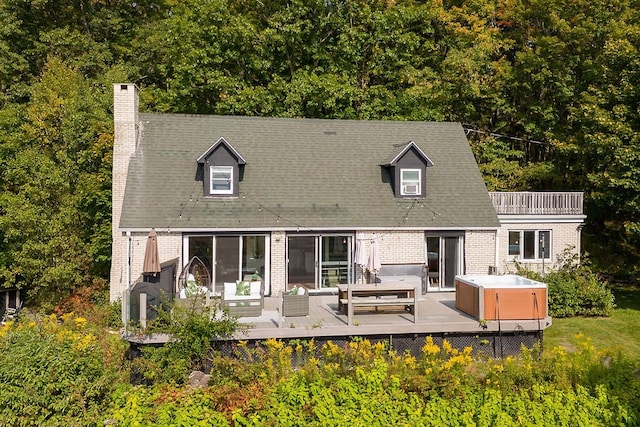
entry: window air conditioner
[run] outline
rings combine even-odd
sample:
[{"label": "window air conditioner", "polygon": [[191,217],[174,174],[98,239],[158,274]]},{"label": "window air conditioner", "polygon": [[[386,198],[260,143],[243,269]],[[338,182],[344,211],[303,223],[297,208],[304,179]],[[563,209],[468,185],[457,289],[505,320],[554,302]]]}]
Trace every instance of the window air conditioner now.
[{"label": "window air conditioner", "polygon": [[414,195],[419,193],[419,186],[416,184],[404,184],[403,187],[403,194],[408,195]]}]

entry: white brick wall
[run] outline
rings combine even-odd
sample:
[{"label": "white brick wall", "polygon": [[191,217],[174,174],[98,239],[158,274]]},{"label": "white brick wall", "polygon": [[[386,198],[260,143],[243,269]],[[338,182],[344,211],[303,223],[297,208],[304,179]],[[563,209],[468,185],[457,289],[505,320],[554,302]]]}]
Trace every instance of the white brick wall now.
[{"label": "white brick wall", "polygon": [[126,239],[119,227],[123,199],[130,157],[135,153],[139,121],[138,116],[138,88],[132,84],[114,84],[114,141],[112,175],[112,253],[110,279],[110,297],[112,301],[122,298],[122,293],[127,285],[128,279],[126,271]]},{"label": "white brick wall", "polygon": [[[177,233],[157,232],[157,240],[160,264],[178,257],[178,270],[175,274],[179,275],[182,268],[182,238],[181,234]],[[130,242],[131,246],[131,277],[132,283],[141,278],[145,251],[148,237],[148,233],[132,233]],[[126,252],[126,235],[124,240]]]},{"label": "white brick wall", "polygon": [[465,239],[465,274],[488,274],[489,266],[495,265],[495,253],[496,231],[490,230],[485,230],[477,231],[473,230],[466,232]]},{"label": "white brick wall", "polygon": [[372,239],[377,239],[381,264],[405,264],[424,263],[424,255],[425,239],[423,231],[380,231],[376,232],[361,232],[356,234],[356,239],[364,239],[365,244],[366,254],[370,253]]},{"label": "white brick wall", "polygon": [[271,295],[275,296],[284,291],[286,287],[286,272],[287,268],[286,261],[286,235],[283,231],[272,232],[271,239],[271,284]]},{"label": "white brick wall", "polygon": [[[557,260],[558,256],[562,254],[566,248],[572,248],[572,253],[576,254],[580,254],[580,228],[583,226],[581,221],[563,223],[555,222],[533,222],[525,224],[517,223],[510,223],[503,219],[503,223],[498,235],[498,256],[499,262],[498,269],[501,274],[506,273],[513,273],[516,269],[513,257],[508,255],[508,236],[510,230],[551,230],[551,240],[552,246],[550,255],[551,261],[546,260],[544,266],[545,270],[559,267]],[[540,272],[542,271],[542,261],[519,260],[518,262],[524,267]]]}]

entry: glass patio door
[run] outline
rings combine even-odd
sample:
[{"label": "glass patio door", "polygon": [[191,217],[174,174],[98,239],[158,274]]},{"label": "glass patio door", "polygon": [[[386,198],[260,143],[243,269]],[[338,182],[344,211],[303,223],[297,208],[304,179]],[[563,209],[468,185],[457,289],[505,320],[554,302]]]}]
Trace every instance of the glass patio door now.
[{"label": "glass patio door", "polygon": [[287,271],[287,290],[295,286],[302,286],[308,289],[316,289],[317,265],[316,259],[317,253],[317,241],[316,236],[310,235],[288,236],[287,241],[288,260]]},{"label": "glass patio door", "polygon": [[268,256],[270,241],[266,235],[184,235],[185,265],[192,257],[197,256],[204,264],[211,275],[214,286],[214,291],[218,293],[222,291],[224,282],[233,282],[243,279],[248,276],[256,277],[265,283],[265,295],[269,295],[270,291],[269,272],[269,260]]},{"label": "glass patio door", "polygon": [[324,288],[335,287],[339,284],[345,284],[350,283],[351,271],[351,237],[342,235],[330,235],[326,236],[321,236],[321,278],[320,287]]},{"label": "glass patio door", "polygon": [[428,235],[426,238],[426,253],[427,291],[446,291],[455,290],[455,275],[463,273],[463,237],[460,235]]},{"label": "glass patio door", "polygon": [[240,240],[238,236],[216,236],[215,241],[215,285],[216,291],[222,291],[224,282],[235,282],[241,278],[240,271]]},{"label": "glass patio door", "polygon": [[318,289],[335,287],[339,284],[351,283],[352,274],[352,236],[348,235],[290,235],[287,239],[287,290],[295,286],[303,286],[308,289]]}]

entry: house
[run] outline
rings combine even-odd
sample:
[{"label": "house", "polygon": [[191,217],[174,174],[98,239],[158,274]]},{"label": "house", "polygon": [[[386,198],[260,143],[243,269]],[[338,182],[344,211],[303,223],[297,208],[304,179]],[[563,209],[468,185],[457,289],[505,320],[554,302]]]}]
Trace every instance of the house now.
[{"label": "house", "polygon": [[[333,290],[338,283],[354,283],[400,275],[418,276],[424,293],[454,290],[454,276],[460,274],[505,273],[514,267],[514,259],[538,269],[552,267],[556,256],[568,246],[579,252],[580,228],[584,220],[581,193],[488,193],[460,123],[299,119],[138,113],[138,88],[131,84],[114,84],[113,243],[111,278],[111,300],[117,300],[141,276],[146,238],[151,228],[156,230],[160,262],[177,258],[181,268],[196,256],[207,266],[216,292],[220,292],[222,284],[256,274],[265,282],[265,295],[276,295],[296,285],[317,293]],[[369,273],[356,252],[370,254],[375,245],[381,268]]]},{"label": "house", "polygon": [[496,235],[496,259],[500,261],[500,271],[515,271],[516,262],[527,268],[540,272],[544,275],[546,270],[558,267],[559,258],[567,255],[580,254],[581,248],[581,231],[586,217],[583,213],[583,192],[489,192],[490,197],[495,207],[501,226]]}]

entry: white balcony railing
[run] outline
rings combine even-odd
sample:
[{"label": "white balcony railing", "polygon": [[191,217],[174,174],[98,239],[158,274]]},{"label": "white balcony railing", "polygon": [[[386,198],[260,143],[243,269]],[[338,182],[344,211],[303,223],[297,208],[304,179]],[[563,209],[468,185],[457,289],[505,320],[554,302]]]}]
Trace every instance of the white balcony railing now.
[{"label": "white balcony railing", "polygon": [[518,215],[527,214],[550,215],[583,215],[583,192],[489,192],[490,197],[496,210],[497,214],[509,214]]}]

